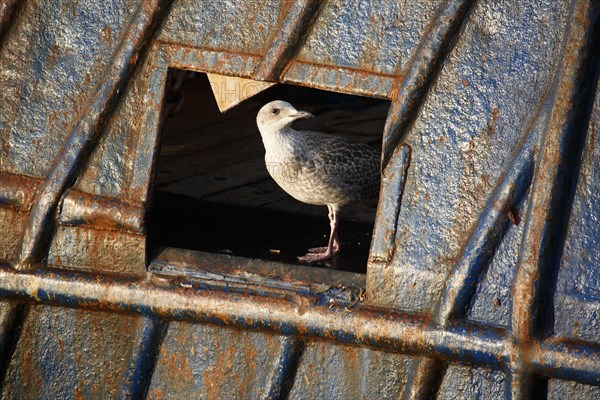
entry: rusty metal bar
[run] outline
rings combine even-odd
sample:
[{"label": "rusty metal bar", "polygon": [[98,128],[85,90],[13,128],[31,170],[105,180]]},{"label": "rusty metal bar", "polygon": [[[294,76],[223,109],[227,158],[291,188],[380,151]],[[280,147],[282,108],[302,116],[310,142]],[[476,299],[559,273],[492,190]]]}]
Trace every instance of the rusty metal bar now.
[{"label": "rusty metal bar", "polygon": [[82,162],[96,141],[96,137],[106,123],[111,112],[121,96],[128,81],[142,57],[138,57],[148,45],[156,31],[156,27],[163,19],[170,3],[166,0],[156,0],[149,2],[140,2],[125,34],[120,39],[120,45],[110,61],[103,77],[99,78],[93,97],[79,118],[49,174],[37,195],[22,241],[18,264],[20,268],[26,268],[40,261],[47,250],[47,236],[52,225],[51,217],[64,191],[76,177]]},{"label": "rusty metal bar", "polygon": [[269,383],[263,396],[264,399],[272,400],[287,399],[295,377],[304,349],[305,344],[301,338],[294,336],[289,336],[284,339],[282,348],[276,361],[276,367]]},{"label": "rusty metal bar", "polygon": [[146,399],[148,391],[158,355],[158,353],[168,329],[168,323],[154,316],[149,316],[144,319],[144,326],[140,336],[133,347],[134,354],[130,366],[126,372],[121,386],[120,395],[120,399]]},{"label": "rusty metal bar", "polygon": [[115,198],[111,198],[90,194],[75,190],[69,190],[62,199],[59,206],[60,211],[58,217],[58,223],[62,225],[72,226],[89,225],[102,229],[114,229],[131,233],[139,234],[143,234],[145,229],[144,223],[145,213],[144,207],[140,204],[130,204]]},{"label": "rusty metal bar", "polygon": [[[239,328],[334,341],[338,343],[412,354],[423,354],[465,364],[504,369],[511,361],[511,345],[506,339],[506,332],[501,328],[464,322],[444,328],[431,326],[427,316],[404,313],[383,308],[337,301],[332,305],[323,293],[303,295],[279,291],[272,293],[258,286],[256,290],[240,289],[230,286],[213,286],[206,282],[192,283],[187,277],[184,284],[176,279],[160,279],[157,284],[153,279],[118,278],[87,272],[40,270],[22,272],[3,264],[0,268],[0,296],[15,299],[62,306],[150,315],[171,320],[184,320]],[[558,379],[573,379],[586,384],[600,385],[600,344],[584,342],[575,343],[561,337],[540,342],[530,359],[524,359],[525,364],[531,362],[539,372]]]},{"label": "rusty metal bar", "polygon": [[37,178],[0,171],[0,206],[10,207],[20,211],[28,212],[31,208],[35,194],[44,181],[42,178]]},{"label": "rusty metal bar", "polygon": [[395,240],[398,216],[399,215],[402,196],[410,163],[411,153],[412,149],[409,145],[403,144],[397,148],[391,164],[383,171],[381,185],[379,204],[371,246],[369,263],[371,267],[375,264],[385,264],[389,262],[393,256],[395,249]]},{"label": "rusty metal bar", "polygon": [[256,68],[254,74],[254,78],[258,80],[274,81],[275,82],[279,80],[283,71],[293,57],[299,49],[305,36],[318,16],[323,0],[297,0],[287,6],[287,11],[280,26],[274,31],[278,34],[270,45],[260,63]]},{"label": "rusty metal bar", "polygon": [[403,132],[410,124],[414,118],[417,110],[423,102],[429,87],[437,74],[445,56],[452,46],[454,38],[460,30],[466,17],[472,8],[473,0],[449,0],[442,3],[436,16],[430,24],[430,30],[426,35],[415,54],[404,77],[397,81],[396,86],[392,91],[392,101],[384,128],[383,145],[383,156],[382,163],[384,170],[392,155],[393,149],[397,147],[402,140]]},{"label": "rusty metal bar", "polygon": [[534,177],[531,197],[518,262],[519,267],[513,289],[513,298],[511,318],[511,355],[510,373],[506,389],[507,398],[526,399],[532,395],[534,388],[534,374],[529,368],[532,347],[536,341],[542,338],[549,327],[544,325],[549,319],[544,314],[544,310],[550,310],[553,298],[551,286],[559,267],[564,239],[564,229],[567,224],[573,195],[570,191],[572,181],[577,178],[578,161],[585,135],[585,125],[589,119],[589,106],[593,89],[586,93],[583,85],[597,74],[591,62],[590,39],[596,37],[598,28],[595,3],[585,0],[572,2],[568,30],[562,54],[563,58],[558,68],[556,87],[548,125],[541,138]]}]

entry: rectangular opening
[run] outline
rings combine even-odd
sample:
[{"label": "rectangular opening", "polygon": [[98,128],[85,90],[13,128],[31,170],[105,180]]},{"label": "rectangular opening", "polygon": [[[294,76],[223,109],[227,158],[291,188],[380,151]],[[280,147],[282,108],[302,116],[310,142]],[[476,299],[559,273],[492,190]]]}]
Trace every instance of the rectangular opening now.
[{"label": "rectangular opening", "polygon": [[[297,257],[306,253],[308,248],[326,246],[330,231],[327,206],[310,205],[296,200],[278,186],[267,171],[264,158],[265,151],[256,122],[257,113],[263,105],[274,100],[285,100],[297,109],[312,113],[316,118],[295,121],[292,126],[295,130],[307,130],[342,136],[350,140],[365,143],[380,149],[382,132],[389,105],[389,101],[329,92],[303,87],[278,84],[244,101],[234,108],[222,114],[219,110],[206,74],[172,69],[168,80],[166,113],[155,174],[153,199],[148,233],[149,249],[170,247],[305,266]],[[340,214],[339,237],[343,248],[329,260],[308,265],[344,271],[365,273],[377,202],[376,198],[347,206]]]}]

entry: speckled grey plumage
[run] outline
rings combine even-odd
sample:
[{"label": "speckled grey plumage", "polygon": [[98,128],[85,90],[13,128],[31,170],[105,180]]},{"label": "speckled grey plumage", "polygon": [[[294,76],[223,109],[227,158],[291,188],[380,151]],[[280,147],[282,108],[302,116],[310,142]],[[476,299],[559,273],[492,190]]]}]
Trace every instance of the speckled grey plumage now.
[{"label": "speckled grey plumage", "polygon": [[[262,107],[257,116],[257,123],[266,150],[265,157],[266,166],[270,174],[280,187],[293,197],[303,202],[318,205],[327,205],[330,210],[331,234],[326,254],[321,257],[300,257],[305,261],[314,261],[329,258],[333,252],[340,251],[336,232],[337,224],[337,214],[341,208],[354,202],[375,197],[379,191],[380,171],[380,153],[366,144],[353,142],[340,137],[324,133],[295,130],[289,126],[297,119],[313,117],[310,113],[299,111],[285,101],[274,101]],[[312,252],[313,256],[318,253]]]},{"label": "speckled grey plumage", "polygon": [[306,203],[320,205],[330,205],[337,211],[345,205],[358,201],[376,197],[379,187],[379,153],[366,144],[352,142],[336,136],[316,132],[298,131],[288,127],[278,132],[279,137],[274,139],[272,145],[267,147],[265,157],[267,168],[274,179],[285,191],[295,198]]}]

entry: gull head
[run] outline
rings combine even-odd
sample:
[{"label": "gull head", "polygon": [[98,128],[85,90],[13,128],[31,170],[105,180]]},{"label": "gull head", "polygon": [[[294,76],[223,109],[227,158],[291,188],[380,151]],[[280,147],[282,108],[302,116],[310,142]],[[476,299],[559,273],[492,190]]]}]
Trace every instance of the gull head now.
[{"label": "gull head", "polygon": [[277,132],[289,126],[293,122],[298,119],[312,118],[314,116],[310,113],[296,110],[292,105],[287,102],[278,100],[265,104],[260,110],[257,115],[257,125],[262,136],[269,133]]}]

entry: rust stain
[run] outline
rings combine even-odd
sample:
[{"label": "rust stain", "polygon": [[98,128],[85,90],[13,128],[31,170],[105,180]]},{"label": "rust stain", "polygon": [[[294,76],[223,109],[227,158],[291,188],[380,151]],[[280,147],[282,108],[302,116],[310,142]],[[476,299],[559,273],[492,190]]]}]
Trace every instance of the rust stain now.
[{"label": "rust stain", "polygon": [[512,205],[504,212],[507,217],[512,223],[513,225],[517,225],[521,222],[521,218],[517,207],[513,205]]},{"label": "rust stain", "polygon": [[155,388],[150,392],[149,397],[152,399],[163,399],[163,394],[162,390],[158,388]]},{"label": "rust stain", "polygon": [[64,358],[64,344],[60,336],[57,336],[57,340],[60,348],[61,357]]},{"label": "rust stain", "polygon": [[45,180],[44,178],[33,177],[1,171],[0,174],[0,181],[2,184],[2,194],[8,201],[7,205],[12,208],[22,212],[29,212],[37,195],[38,192],[43,185]]},{"label": "rust stain", "polygon": [[112,42],[112,29],[107,25],[105,25],[102,29],[101,31],[104,38],[107,42]]},{"label": "rust stain", "polygon": [[144,210],[141,204],[124,202],[119,199],[94,195],[76,190],[70,190],[64,198],[61,208],[60,218],[59,222],[63,225],[71,226],[88,225],[96,229],[103,230],[123,230],[132,233],[139,233],[142,228],[144,217]]},{"label": "rust stain", "polygon": [[496,128],[498,116],[499,116],[499,112],[498,108],[494,107],[492,110],[491,116],[486,128],[487,134],[491,136],[492,135],[494,134]]},{"label": "rust stain", "polygon": [[591,120],[590,123],[590,134],[589,147],[590,153],[594,154],[596,147],[596,124],[595,120]]}]

